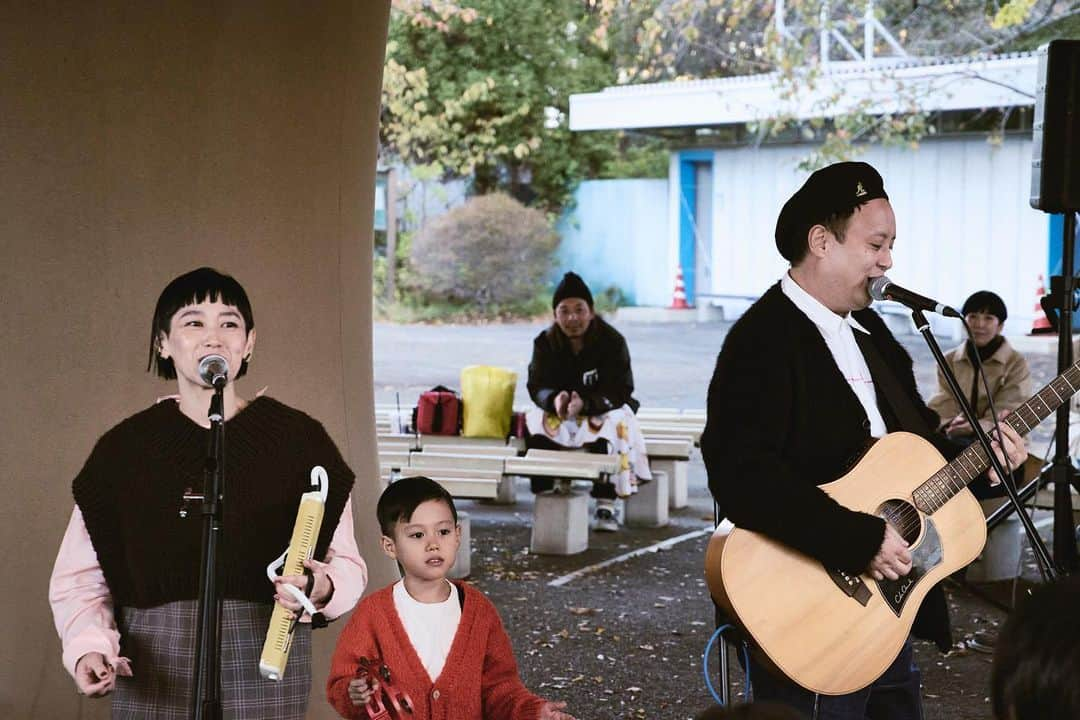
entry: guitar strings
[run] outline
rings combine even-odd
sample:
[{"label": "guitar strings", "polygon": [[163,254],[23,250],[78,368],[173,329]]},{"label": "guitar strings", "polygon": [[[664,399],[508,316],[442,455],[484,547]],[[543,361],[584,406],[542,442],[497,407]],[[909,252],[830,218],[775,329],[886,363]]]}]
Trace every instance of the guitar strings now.
[{"label": "guitar strings", "polygon": [[[912,492],[912,503],[905,499],[898,499],[884,507],[882,515],[904,538],[914,540],[922,526],[920,511],[916,505],[921,500],[934,512],[939,509],[969,483],[985,471],[990,460],[980,445],[970,445],[952,461],[936,472]],[[1060,406],[1080,388],[1080,360],[1011,413],[1007,421],[1020,435],[1025,435]],[[1067,385],[1067,392],[1063,395],[1054,384],[1060,381]],[[1018,427],[1011,420],[1022,422],[1025,427]],[[1030,421],[1024,414],[1030,413]]]}]

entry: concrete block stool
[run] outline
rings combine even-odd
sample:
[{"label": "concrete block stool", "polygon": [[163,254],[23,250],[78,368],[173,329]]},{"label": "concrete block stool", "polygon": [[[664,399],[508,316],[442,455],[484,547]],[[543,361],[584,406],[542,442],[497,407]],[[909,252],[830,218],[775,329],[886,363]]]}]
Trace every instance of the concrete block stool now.
[{"label": "concrete block stool", "polygon": [[497,489],[497,493],[495,498],[483,502],[499,505],[512,505],[516,504],[517,498],[517,482],[518,476],[504,474],[498,482]]},{"label": "concrete block stool", "polygon": [[471,573],[471,519],[469,513],[458,511],[458,520],[461,531],[461,540],[453,567],[448,575],[451,579],[466,579]]},{"label": "concrete block stool", "polygon": [[650,468],[654,471],[666,472],[669,480],[668,507],[672,510],[682,509],[688,506],[688,461],[671,458],[669,459],[650,459]]},{"label": "concrete block stool", "polygon": [[1006,518],[990,532],[983,550],[979,557],[969,565],[965,574],[966,579],[975,582],[989,582],[1016,578],[1018,570],[1023,570],[1020,562],[1022,551],[1027,539],[1020,521],[1014,513]]},{"label": "concrete block stool", "polygon": [[570,555],[585,551],[588,547],[589,518],[588,511],[588,496],[584,493],[571,491],[564,493],[547,492],[536,495],[530,545],[530,552],[537,554]]},{"label": "concrete block stool", "polygon": [[629,527],[663,527],[669,524],[669,478],[667,472],[653,468],[652,473],[653,477],[651,481],[639,484],[638,492],[625,500],[625,524]]}]

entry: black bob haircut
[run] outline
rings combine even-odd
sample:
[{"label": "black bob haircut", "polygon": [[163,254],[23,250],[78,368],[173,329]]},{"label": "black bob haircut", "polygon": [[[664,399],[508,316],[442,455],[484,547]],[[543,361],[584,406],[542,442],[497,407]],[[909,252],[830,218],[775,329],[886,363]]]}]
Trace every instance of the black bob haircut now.
[{"label": "black bob haircut", "polygon": [[997,317],[1003,324],[1007,318],[1007,309],[1005,304],[1001,297],[992,291],[982,290],[974,293],[965,301],[961,313],[965,316],[972,313],[981,312]]},{"label": "black bob haircut", "polygon": [[392,537],[394,529],[398,521],[408,522],[418,506],[424,502],[433,500],[445,502],[450,509],[455,525],[458,523],[458,514],[452,497],[442,485],[425,476],[405,477],[391,483],[378,499],[376,514],[383,536]]},{"label": "black bob haircut", "polygon": [[[247,335],[254,329],[254,320],[248,296],[242,286],[232,277],[209,267],[202,267],[175,278],[164,289],[158,299],[152,321],[149,352],[148,371],[156,371],[157,375],[165,379],[176,379],[174,360],[160,357],[160,337],[169,334],[171,319],[178,311],[187,306],[207,301],[217,301],[236,307],[244,321]],[[248,364],[246,357],[234,378],[242,377],[247,372]]]}]

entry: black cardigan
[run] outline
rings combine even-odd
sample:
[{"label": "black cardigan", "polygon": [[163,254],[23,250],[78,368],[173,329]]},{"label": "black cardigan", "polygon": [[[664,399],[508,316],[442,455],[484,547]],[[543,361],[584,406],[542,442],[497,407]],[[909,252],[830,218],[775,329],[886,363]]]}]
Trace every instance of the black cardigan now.
[{"label": "black cardigan", "polygon": [[[881,546],[885,522],[878,517],[844,508],[816,486],[838,479],[858,461],[872,442],[867,414],[837,366],[817,326],[786,297],[776,283],[732,327],[719,354],[708,394],[708,417],[701,444],[711,490],[721,513],[736,525],[762,533],[838,569],[853,573],[862,572]],[[919,396],[910,357],[874,311],[866,309],[852,315],[869,332],[876,348],[930,429],[938,426],[938,417]],[[915,629],[947,648],[950,641],[943,595],[935,590],[937,597],[924,602],[924,609],[932,608]],[[877,383],[879,408],[890,431],[901,429]],[[949,459],[957,450],[940,436],[926,436]]]}]

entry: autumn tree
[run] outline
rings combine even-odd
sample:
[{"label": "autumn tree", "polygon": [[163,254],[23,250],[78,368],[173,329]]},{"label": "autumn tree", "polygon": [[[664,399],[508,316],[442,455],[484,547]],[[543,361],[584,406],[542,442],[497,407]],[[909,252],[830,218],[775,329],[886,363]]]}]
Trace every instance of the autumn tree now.
[{"label": "autumn tree", "polygon": [[473,0],[467,4],[427,0],[396,1],[391,19],[385,69],[381,139],[384,151],[404,164],[428,166],[437,174],[471,178],[476,195],[499,190],[555,214],[566,205],[579,179],[598,176],[619,152],[614,133],[571,133],[567,125],[569,94],[596,90],[617,81],[611,52],[593,39],[599,19],[582,0],[546,0],[540,3],[517,0]]},{"label": "autumn tree", "polygon": [[[867,6],[866,1],[786,0],[785,26],[779,27],[774,13],[776,3],[753,0],[596,0],[597,36],[606,42],[619,68],[620,82],[632,83],[773,73],[778,96],[794,96],[814,87],[824,69],[819,61],[819,40],[822,28],[844,32],[857,54],[863,52],[861,32],[857,32]],[[1053,29],[1080,36],[1080,28],[1069,22],[1080,17],[1080,1],[1048,0],[877,0],[873,5],[874,17],[892,32],[910,55],[925,57],[957,56],[998,52],[1025,46],[1025,40],[1040,38]],[[908,111],[891,115],[874,114],[866,104],[841,113],[831,112],[829,98],[823,102],[820,117],[799,123],[788,117],[774,117],[753,127],[759,141],[789,130],[797,124],[823,141],[803,165],[811,168],[856,154],[855,142],[915,144],[933,129],[926,114],[918,110],[918,96],[912,93],[905,99]],[[875,55],[893,52],[879,34]]]}]

